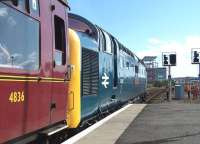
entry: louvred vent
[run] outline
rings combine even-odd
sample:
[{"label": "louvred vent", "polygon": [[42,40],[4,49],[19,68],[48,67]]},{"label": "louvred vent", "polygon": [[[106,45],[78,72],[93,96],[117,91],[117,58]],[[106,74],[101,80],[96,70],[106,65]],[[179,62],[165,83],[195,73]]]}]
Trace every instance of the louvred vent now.
[{"label": "louvred vent", "polygon": [[94,51],[83,48],[82,51],[82,95],[85,96],[97,96],[98,94],[98,88],[99,74],[99,70],[98,53]]}]

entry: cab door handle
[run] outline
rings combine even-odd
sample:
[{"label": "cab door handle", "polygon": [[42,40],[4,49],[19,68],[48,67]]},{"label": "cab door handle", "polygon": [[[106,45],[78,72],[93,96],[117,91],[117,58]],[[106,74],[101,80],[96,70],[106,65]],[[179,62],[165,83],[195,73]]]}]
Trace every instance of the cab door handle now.
[{"label": "cab door handle", "polygon": [[52,102],[50,107],[51,111],[52,109],[56,109],[56,103],[54,102]]},{"label": "cab door handle", "polygon": [[51,11],[54,11],[55,9],[55,5],[51,5]]},{"label": "cab door handle", "polygon": [[71,80],[72,76],[72,72],[74,71],[75,67],[74,65],[68,65],[67,68],[67,72],[65,74],[66,80],[69,81]]}]

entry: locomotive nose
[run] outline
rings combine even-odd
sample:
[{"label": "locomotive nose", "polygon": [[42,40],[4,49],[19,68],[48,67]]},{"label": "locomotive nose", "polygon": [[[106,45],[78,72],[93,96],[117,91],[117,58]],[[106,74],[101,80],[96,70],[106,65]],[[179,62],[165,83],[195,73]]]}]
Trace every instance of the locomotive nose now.
[{"label": "locomotive nose", "polygon": [[69,29],[69,43],[70,59],[69,63],[70,63],[68,71],[69,75],[70,73],[69,89],[69,93],[67,97],[67,124],[69,128],[75,128],[79,125],[81,117],[81,102],[80,89],[80,71],[81,47],[80,40],[79,38],[75,31],[71,29]]}]

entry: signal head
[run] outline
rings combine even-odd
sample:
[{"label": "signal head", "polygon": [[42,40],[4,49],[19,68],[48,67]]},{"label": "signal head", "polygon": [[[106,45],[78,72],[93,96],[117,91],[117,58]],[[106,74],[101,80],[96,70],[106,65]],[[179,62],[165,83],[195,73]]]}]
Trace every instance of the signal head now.
[{"label": "signal head", "polygon": [[176,64],[176,54],[170,54],[170,65],[171,65],[175,66]]},{"label": "signal head", "polygon": [[194,52],[193,50],[193,56],[192,63],[198,64],[199,62],[199,53],[196,49]]}]

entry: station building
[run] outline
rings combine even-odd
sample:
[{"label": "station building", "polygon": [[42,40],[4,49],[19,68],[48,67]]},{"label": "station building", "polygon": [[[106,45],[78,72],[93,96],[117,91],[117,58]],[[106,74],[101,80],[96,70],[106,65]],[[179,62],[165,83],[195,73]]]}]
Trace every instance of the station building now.
[{"label": "station building", "polygon": [[147,73],[147,79],[148,83],[150,83],[156,81],[163,81],[167,79],[167,72],[166,67],[158,67],[158,62],[156,62],[156,58],[158,57],[155,56],[145,56],[143,59],[143,61],[146,67]]}]

